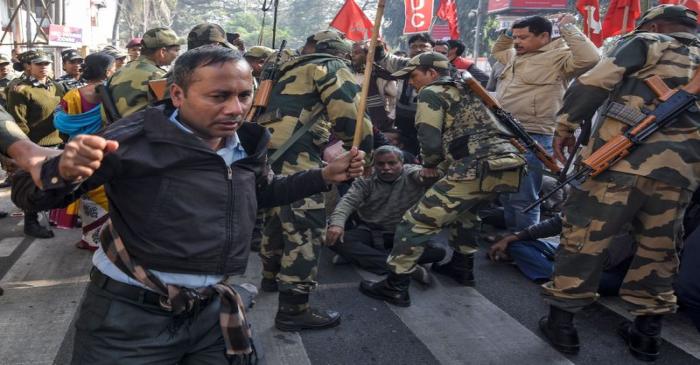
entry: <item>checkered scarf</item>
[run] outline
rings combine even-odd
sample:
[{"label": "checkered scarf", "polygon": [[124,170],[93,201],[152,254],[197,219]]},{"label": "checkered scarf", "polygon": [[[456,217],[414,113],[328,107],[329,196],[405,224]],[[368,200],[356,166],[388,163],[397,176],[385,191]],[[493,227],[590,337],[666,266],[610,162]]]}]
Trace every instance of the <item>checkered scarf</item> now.
[{"label": "checkered scarf", "polygon": [[110,260],[121,270],[153,291],[166,298],[165,302],[161,301],[161,306],[172,311],[175,316],[198,310],[199,303],[218,294],[221,299],[220,324],[225,342],[227,355],[247,355],[252,353],[251,338],[251,331],[246,319],[243,301],[237,292],[229,285],[223,282],[207,287],[196,289],[192,289],[164,283],[157,277],[134,260],[129,254],[121,238],[109,220],[103,227],[100,236],[102,248]]}]

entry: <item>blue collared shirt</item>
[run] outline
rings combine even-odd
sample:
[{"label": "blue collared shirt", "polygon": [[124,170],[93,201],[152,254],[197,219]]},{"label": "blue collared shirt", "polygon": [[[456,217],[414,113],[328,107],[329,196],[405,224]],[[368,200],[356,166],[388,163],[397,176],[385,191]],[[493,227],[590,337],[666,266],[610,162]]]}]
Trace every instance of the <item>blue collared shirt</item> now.
[{"label": "blue collared shirt", "polygon": [[[215,284],[222,280],[224,276],[216,275],[194,274],[171,273],[149,270],[165,284],[170,284],[192,288],[198,288]],[[114,280],[124,283],[145,288],[141,283],[133,279],[123,272],[111,262],[100,246],[95,252],[92,259],[93,265],[105,275]],[[236,132],[233,136],[227,137],[223,147],[215,152],[225,160],[225,163],[230,166],[234,162],[248,156],[241,144]],[[192,130],[180,122],[177,118],[178,114],[178,109],[169,118],[178,128],[189,134],[194,134]]]}]

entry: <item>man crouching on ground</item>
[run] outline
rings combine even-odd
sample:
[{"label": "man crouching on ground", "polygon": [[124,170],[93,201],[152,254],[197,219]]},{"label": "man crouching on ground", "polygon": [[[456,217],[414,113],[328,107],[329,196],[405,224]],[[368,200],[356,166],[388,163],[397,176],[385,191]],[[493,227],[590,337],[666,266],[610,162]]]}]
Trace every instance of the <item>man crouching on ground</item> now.
[{"label": "man crouching on ground", "polygon": [[244,273],[247,263],[253,226],[258,208],[290,203],[327,189],[327,184],[358,176],[362,173],[363,153],[354,148],[324,168],[302,172],[284,178],[272,176],[266,161],[269,134],[262,126],[242,120],[252,103],[253,83],[251,69],[238,52],[226,48],[205,46],[186,52],[176,62],[172,71],[170,91],[173,106],[150,107],[109,126],[101,136],[80,136],[67,144],[63,155],[44,162],[41,173],[42,190],[36,188],[28,174],[17,178],[13,189],[13,199],[18,206],[44,208],[64,205],[97,186],[104,184],[109,200],[111,221],[102,231],[102,246],[95,252],[90,284],[78,317],[73,364],[116,364],[177,363],[228,364],[232,356],[249,357],[253,350],[240,296],[224,282],[227,276]]}]

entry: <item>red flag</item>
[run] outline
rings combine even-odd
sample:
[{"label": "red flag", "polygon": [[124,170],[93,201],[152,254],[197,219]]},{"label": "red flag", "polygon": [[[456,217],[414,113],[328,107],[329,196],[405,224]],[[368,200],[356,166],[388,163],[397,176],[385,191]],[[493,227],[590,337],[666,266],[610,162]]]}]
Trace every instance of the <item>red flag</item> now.
[{"label": "red flag", "polygon": [[[660,0],[659,3],[662,4],[678,5],[682,5],[686,7],[691,10],[695,11],[696,13],[700,14],[700,5],[698,1],[699,0]],[[700,25],[700,19],[699,17],[698,22]]]},{"label": "red flag", "polygon": [[361,41],[370,38],[372,35],[373,23],[364,13],[360,7],[356,4],[354,0],[347,0],[341,8],[331,23],[330,26],[337,29],[345,34],[347,39],[355,41]]},{"label": "red flag", "polygon": [[437,17],[447,21],[449,26],[451,39],[459,39],[460,35],[458,27],[458,21],[456,0],[440,0],[440,5],[437,12]]},{"label": "red flag", "polygon": [[583,18],[583,29],[584,33],[598,47],[602,46],[603,41],[602,32],[602,26],[600,21],[599,6],[599,0],[577,0],[576,7]]},{"label": "red flag", "polygon": [[[602,31],[603,38],[611,37],[620,34],[625,34],[635,29],[635,20],[641,16],[640,0],[611,0],[603,22]],[[623,27],[625,8],[628,8],[627,17],[627,24]]]},{"label": "red flag", "polygon": [[432,0],[405,0],[405,7],[404,5],[405,15],[404,28],[403,33],[406,34],[428,32],[431,26],[433,16],[434,4]]}]

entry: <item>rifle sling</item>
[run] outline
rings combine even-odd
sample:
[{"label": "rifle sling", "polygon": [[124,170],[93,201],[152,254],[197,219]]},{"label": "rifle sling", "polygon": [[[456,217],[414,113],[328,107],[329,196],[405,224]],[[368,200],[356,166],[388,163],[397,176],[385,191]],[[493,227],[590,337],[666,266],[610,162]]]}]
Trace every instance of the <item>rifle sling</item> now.
[{"label": "rifle sling", "polygon": [[310,130],[310,129],[320,118],[324,109],[323,107],[316,109],[309,118],[308,122],[304,123],[298,130],[296,130],[292,136],[270,156],[269,161],[269,165],[274,165],[281,156],[296,142],[306,133]]}]

